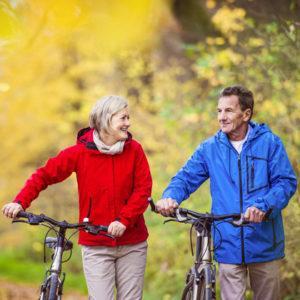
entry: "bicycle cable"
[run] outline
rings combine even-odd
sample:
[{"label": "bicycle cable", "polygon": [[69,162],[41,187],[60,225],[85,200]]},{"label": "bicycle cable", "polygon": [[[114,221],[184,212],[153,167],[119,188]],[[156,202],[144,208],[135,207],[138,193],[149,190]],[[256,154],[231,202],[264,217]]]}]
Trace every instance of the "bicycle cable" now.
[{"label": "bicycle cable", "polygon": [[[220,237],[220,241],[218,246],[214,247],[213,251],[217,250],[221,245],[223,241],[222,235],[220,231],[217,226],[220,224],[224,223],[228,223],[228,224],[232,225],[232,221],[226,220],[221,220],[223,221],[218,221],[213,223],[213,229],[217,231]],[[254,226],[246,224],[248,225],[244,225],[250,228],[254,228],[252,227]],[[215,236],[215,233],[214,234]]]},{"label": "bicycle cable", "polygon": [[[46,263],[46,238],[47,238],[50,231],[52,230],[55,232],[57,240],[58,240],[59,235],[59,231],[54,226],[50,224],[51,225],[39,224],[41,225],[49,228],[50,229],[46,232],[44,240],[44,263]],[[70,241],[71,237],[79,231],[80,230],[76,230],[75,232],[71,234],[69,238],[64,237],[64,240],[63,253],[66,248],[68,241]],[[72,249],[70,249],[70,253],[68,258],[64,260],[61,261],[62,264],[70,260],[72,256]],[[55,252],[54,251],[52,259],[52,264],[51,262],[50,268],[52,268],[54,259]]]},{"label": "bicycle cable", "polygon": [[[204,233],[209,233],[209,232],[206,228],[206,224],[207,220],[203,221],[199,219],[192,224],[190,231],[190,243],[192,256],[194,256],[193,246],[192,241],[192,230],[196,225],[199,229],[201,226],[202,230],[203,232],[203,230],[207,231]],[[208,244],[206,248],[203,252],[202,250],[202,256],[199,258],[202,260],[205,254],[209,247]],[[197,228],[196,231],[198,231]]]},{"label": "bicycle cable", "polygon": [[45,263],[47,262],[46,257],[46,240],[50,231],[53,230],[53,227],[48,225],[43,224],[39,224],[41,225],[49,228],[45,235],[44,240],[44,244],[43,242],[44,246],[44,252],[43,250],[44,254],[44,263]]},{"label": "bicycle cable", "polygon": [[194,256],[193,245],[192,237],[193,237],[192,231],[194,226],[194,224],[192,224],[192,226],[190,228],[190,242],[191,252],[192,256]]},{"label": "bicycle cable", "polygon": [[218,233],[220,237],[220,241],[219,246],[218,244],[215,248],[214,245],[212,251],[214,251],[220,247],[223,241],[222,235],[218,227],[216,226],[224,222],[228,222],[227,221],[223,221],[218,223],[217,224],[213,223],[213,235],[216,236],[215,233],[216,232]]}]

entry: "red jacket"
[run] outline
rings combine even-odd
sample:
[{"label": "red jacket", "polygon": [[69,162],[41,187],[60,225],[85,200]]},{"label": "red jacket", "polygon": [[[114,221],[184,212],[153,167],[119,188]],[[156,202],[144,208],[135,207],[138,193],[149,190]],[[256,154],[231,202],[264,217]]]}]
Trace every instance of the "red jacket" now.
[{"label": "red jacket", "polygon": [[78,185],[79,197],[79,222],[83,221],[90,211],[89,220],[94,224],[109,225],[112,221],[117,220],[124,224],[127,228],[123,236],[114,240],[104,236],[94,236],[88,233],[81,231],[79,235],[79,243],[83,245],[97,245],[114,246],[139,243],[146,240],[148,236],[147,230],[143,216],[148,204],[147,198],[151,195],[152,181],[148,163],[146,157],[140,144],[136,141],[129,137],[125,143],[122,154],[110,155],[100,153],[93,141],[92,134],[93,130],[89,128],[85,128],[78,133],[77,144],[62,151],[55,157],[48,160],[46,165],[36,170],[26,182],[25,185],[15,198],[14,202],[20,203],[25,210],[29,206],[31,201],[38,197],[40,191],[46,189],[48,185],[62,181],[71,175],[72,172],[76,172]]}]

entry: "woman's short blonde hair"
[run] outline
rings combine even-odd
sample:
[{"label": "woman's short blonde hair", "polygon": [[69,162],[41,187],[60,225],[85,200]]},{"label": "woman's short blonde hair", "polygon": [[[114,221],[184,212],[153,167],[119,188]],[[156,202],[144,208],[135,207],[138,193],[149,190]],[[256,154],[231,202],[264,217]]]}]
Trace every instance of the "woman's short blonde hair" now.
[{"label": "woman's short blonde hair", "polygon": [[120,111],[128,107],[128,103],[126,99],[120,96],[111,95],[109,96],[105,96],[98,100],[93,107],[90,113],[89,120],[89,126],[95,129],[99,132],[102,130],[108,134],[111,125],[111,121],[113,116]]}]

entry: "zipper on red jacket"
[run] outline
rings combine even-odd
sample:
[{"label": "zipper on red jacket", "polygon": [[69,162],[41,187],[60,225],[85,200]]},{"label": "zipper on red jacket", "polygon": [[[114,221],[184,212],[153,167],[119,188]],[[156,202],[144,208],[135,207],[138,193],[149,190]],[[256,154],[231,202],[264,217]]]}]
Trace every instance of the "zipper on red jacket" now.
[{"label": "zipper on red jacket", "polygon": [[[240,153],[238,156],[238,161],[239,179],[239,183],[240,201],[240,213],[244,212],[243,211],[243,200],[242,183],[241,168],[241,164]],[[245,262],[244,239],[244,229],[245,228],[241,227],[241,249],[242,263],[244,266]]]},{"label": "zipper on red jacket", "polygon": [[113,155],[112,158],[112,194],[114,206],[114,217],[116,214],[116,209],[115,194],[115,159]]}]

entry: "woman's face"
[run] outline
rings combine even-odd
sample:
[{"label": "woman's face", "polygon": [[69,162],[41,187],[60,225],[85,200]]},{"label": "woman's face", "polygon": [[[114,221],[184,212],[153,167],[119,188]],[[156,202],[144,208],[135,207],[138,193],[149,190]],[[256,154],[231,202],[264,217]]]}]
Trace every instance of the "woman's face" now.
[{"label": "woman's face", "polygon": [[113,115],[109,132],[109,134],[115,141],[116,142],[122,140],[126,140],[128,136],[128,129],[130,126],[130,119],[129,112],[128,108],[125,108],[114,115]]}]

